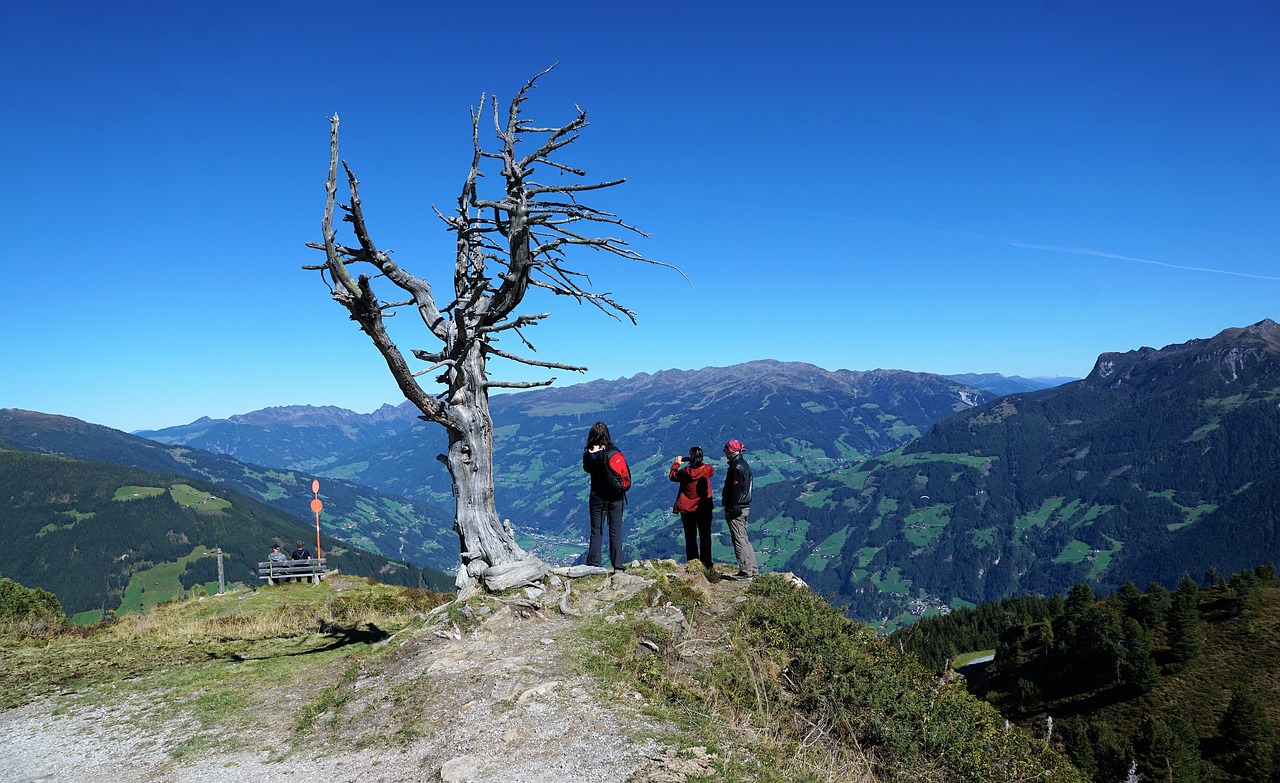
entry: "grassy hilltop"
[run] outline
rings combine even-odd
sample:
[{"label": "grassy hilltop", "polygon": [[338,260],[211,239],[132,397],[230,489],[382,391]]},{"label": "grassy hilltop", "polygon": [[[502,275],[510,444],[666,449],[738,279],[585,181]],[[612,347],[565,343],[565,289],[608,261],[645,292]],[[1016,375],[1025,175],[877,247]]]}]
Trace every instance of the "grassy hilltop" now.
[{"label": "grassy hilltop", "polygon": [[[261,779],[303,762],[316,774],[343,780],[369,775],[381,780],[462,779],[512,781],[596,768],[633,781],[708,779],[732,781],[1085,781],[1054,747],[1004,722],[994,709],[937,676],[809,592],[775,575],[747,584],[678,569],[667,561],[643,564],[621,575],[548,580],[538,589],[447,604],[448,596],[343,577],[321,585],[287,585],[157,606],[116,622],[87,629],[12,627],[0,643],[0,736],[12,737],[13,755],[33,774],[59,775],[74,765],[83,772],[139,781],[152,774],[183,782],[215,767],[226,781]],[[96,757],[76,748],[95,746],[104,731],[112,742]]]}]

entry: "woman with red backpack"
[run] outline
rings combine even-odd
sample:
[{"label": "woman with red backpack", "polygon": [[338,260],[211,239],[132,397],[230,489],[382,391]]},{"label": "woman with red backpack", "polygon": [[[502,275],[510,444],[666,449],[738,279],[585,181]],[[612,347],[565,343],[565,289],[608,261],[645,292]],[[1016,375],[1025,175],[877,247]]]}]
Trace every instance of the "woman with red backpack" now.
[{"label": "woman with red backpack", "polygon": [[598,422],[590,429],[583,455],[583,470],[590,475],[590,537],[586,565],[600,567],[604,522],[607,517],[609,533],[609,549],[611,564],[616,571],[626,571],[622,540],[622,526],[626,492],[630,486],[630,474],[621,451],[613,445],[607,426],[602,422]]}]

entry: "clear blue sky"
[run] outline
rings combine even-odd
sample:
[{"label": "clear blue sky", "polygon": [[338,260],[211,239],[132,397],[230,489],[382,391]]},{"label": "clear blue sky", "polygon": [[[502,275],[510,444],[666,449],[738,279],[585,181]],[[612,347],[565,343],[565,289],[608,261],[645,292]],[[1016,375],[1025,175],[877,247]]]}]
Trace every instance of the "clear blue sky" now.
[{"label": "clear blue sky", "polygon": [[[1181,342],[1280,314],[1280,4],[1263,2],[556,3],[117,3],[52,1],[12,5],[0,21],[0,148],[5,152],[0,217],[9,258],[0,321],[0,405],[68,415],[123,429],[155,428],[284,404],[335,404],[362,412],[401,400],[377,354],[303,264],[321,260],[303,244],[319,239],[330,113],[342,115],[343,155],[357,172],[374,237],[408,268],[447,289],[452,242],[429,208],[453,204],[469,161],[469,109],[484,91],[507,99],[530,76],[559,60],[528,103],[528,116],[548,125],[566,122],[580,103],[593,124],[564,157],[599,179],[629,179],[595,201],[652,234],[635,247],[690,277],[589,252],[578,265],[640,316],[637,328],[562,299],[532,298],[524,311],[554,314],[529,334],[544,359],[589,365],[587,376],[560,373],[559,384],[776,357],[838,368],[1083,376],[1099,353]],[[434,347],[415,330],[397,336],[402,347]],[[495,364],[495,377],[533,377]]]}]

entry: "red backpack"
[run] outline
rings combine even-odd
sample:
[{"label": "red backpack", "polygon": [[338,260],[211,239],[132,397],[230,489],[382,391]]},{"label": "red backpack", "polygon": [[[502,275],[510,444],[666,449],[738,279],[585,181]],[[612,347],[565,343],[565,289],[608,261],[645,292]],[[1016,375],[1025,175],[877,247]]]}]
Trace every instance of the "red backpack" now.
[{"label": "red backpack", "polygon": [[615,494],[621,497],[628,491],[631,485],[631,474],[625,458],[622,452],[615,448],[609,454],[607,458],[607,468],[606,475]]}]

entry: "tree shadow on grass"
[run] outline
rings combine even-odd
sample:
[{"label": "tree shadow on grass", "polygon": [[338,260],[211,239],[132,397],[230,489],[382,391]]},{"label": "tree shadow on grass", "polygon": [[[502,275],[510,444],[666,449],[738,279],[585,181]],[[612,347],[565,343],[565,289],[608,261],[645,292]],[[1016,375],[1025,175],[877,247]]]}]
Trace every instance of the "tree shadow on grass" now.
[{"label": "tree shadow on grass", "polygon": [[237,662],[256,660],[262,660],[309,655],[331,651],[358,644],[372,645],[390,638],[391,634],[369,621],[362,629],[359,625],[347,626],[324,624],[321,629],[323,635],[331,640],[328,644],[308,649],[254,656],[248,656],[233,652],[228,653],[208,652],[209,657],[213,659],[222,659]]}]

